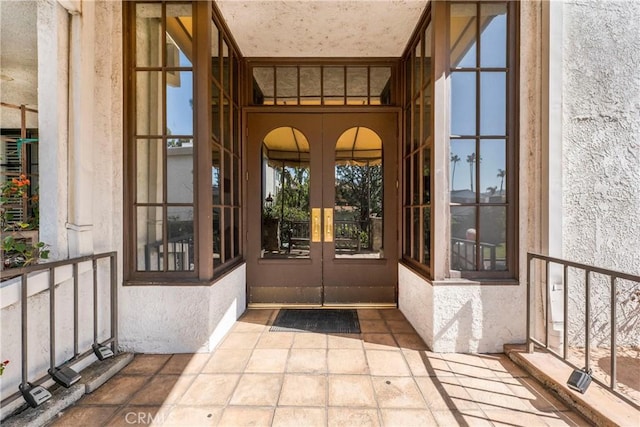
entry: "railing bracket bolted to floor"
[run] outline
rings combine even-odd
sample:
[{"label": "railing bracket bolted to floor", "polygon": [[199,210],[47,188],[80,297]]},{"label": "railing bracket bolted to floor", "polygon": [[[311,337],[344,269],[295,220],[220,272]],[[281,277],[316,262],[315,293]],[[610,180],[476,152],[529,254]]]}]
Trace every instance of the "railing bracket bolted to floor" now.
[{"label": "railing bracket bolted to floor", "polygon": [[114,353],[109,347],[102,345],[96,343],[92,345],[93,350],[97,358],[101,361],[110,358],[114,356]]},{"label": "railing bracket bolted to floor", "polygon": [[68,367],[64,367],[60,368],[49,369],[48,371],[52,378],[59,384],[67,388],[79,381],[81,377],[77,372],[72,369]]},{"label": "railing bracket bolted to floor", "polygon": [[19,390],[26,401],[33,409],[37,407],[48,400],[52,397],[51,393],[45,388],[39,385],[34,386],[30,383],[28,381],[25,385],[24,383],[18,386]]}]

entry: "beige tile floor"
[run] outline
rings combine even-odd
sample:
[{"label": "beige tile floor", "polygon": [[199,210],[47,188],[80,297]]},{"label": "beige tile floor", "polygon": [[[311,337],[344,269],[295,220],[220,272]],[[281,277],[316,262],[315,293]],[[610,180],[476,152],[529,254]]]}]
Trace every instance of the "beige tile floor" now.
[{"label": "beige tile floor", "polygon": [[58,426],[122,426],[145,425],[184,426],[402,426],[518,426],[540,426],[589,425],[585,420],[565,406],[502,354],[485,355],[439,354],[430,352],[399,310],[358,310],[362,333],[345,335],[283,332],[270,332],[269,327],[278,310],[248,310],[212,354],[136,355],[134,361],[99,389],[63,412],[51,425]]}]

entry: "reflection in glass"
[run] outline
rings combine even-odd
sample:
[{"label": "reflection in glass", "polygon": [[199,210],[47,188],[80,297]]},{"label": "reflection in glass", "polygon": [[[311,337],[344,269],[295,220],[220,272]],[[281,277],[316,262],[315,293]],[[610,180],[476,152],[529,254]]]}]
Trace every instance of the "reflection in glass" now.
[{"label": "reflection in glass", "polygon": [[412,192],[412,184],[413,180],[411,178],[412,174],[411,164],[412,156],[407,156],[405,159],[405,177],[406,175],[405,184],[405,189],[404,204],[407,205],[412,204],[412,200],[411,196]]},{"label": "reflection in glass", "polygon": [[276,70],[277,92],[277,104],[282,105],[297,105],[298,101],[297,99],[298,93],[298,76],[296,67],[277,67]]},{"label": "reflection in glass", "polygon": [[476,61],[477,39],[476,28],[477,24],[476,19],[477,13],[476,4],[451,4],[450,8],[450,63],[452,68],[467,67],[476,67]]},{"label": "reflection in glass", "polygon": [[221,225],[222,227],[221,209],[217,207],[213,207],[213,212],[212,218],[213,224],[213,256],[214,268],[222,263],[222,254]]},{"label": "reflection in glass", "polygon": [[273,105],[275,96],[275,84],[274,67],[255,67],[253,70],[253,77],[254,81],[253,88],[253,105]]},{"label": "reflection in glass", "polygon": [[472,72],[452,72],[451,77],[451,135],[476,135],[476,74]]},{"label": "reflection in glass", "polygon": [[370,105],[391,105],[391,67],[371,67],[370,70]]},{"label": "reflection in glass", "polygon": [[168,4],[166,8],[166,67],[191,67],[193,55],[192,43],[193,35],[192,8],[191,4]]},{"label": "reflection in glass", "polygon": [[368,128],[355,127],[347,130],[337,139],[335,155],[335,176],[334,239],[335,256],[341,258],[383,258],[383,185],[382,140],[375,132]]},{"label": "reflection in glass", "polygon": [[479,229],[479,243],[481,252],[480,269],[485,270],[501,271],[507,269],[506,249],[506,207],[502,206],[487,206],[480,208],[479,215],[480,228]]},{"label": "reflection in glass", "polygon": [[224,231],[224,258],[223,262],[229,261],[232,257],[232,238],[233,234],[232,225],[232,214],[231,216],[232,209],[228,207],[224,207]]},{"label": "reflection in glass", "polygon": [[211,24],[211,68],[212,76],[221,84],[220,70],[219,45],[219,31],[213,22]]},{"label": "reflection in glass", "polygon": [[138,71],[136,74],[136,134],[140,136],[145,135],[163,135],[162,118],[162,83],[161,72],[157,71]]},{"label": "reflection in glass", "polygon": [[218,86],[214,84],[211,85],[212,97],[212,131],[214,139],[218,142],[221,142],[221,134],[220,129],[221,121],[221,111],[220,92]]},{"label": "reflection in glass", "polygon": [[420,257],[420,246],[421,242],[420,225],[421,218],[420,211],[420,207],[413,207],[413,231],[412,240],[413,244],[412,251],[412,258],[418,260]]},{"label": "reflection in glass", "polygon": [[421,203],[425,204],[430,204],[431,172],[431,151],[430,147],[424,147],[422,151],[423,152],[422,175],[422,184],[423,194]]},{"label": "reflection in glass", "polygon": [[230,65],[231,61],[230,56],[228,45],[226,40],[222,38],[222,75],[223,91],[228,94],[230,93]]},{"label": "reflection in glass", "polygon": [[167,203],[193,203],[193,171],[194,165],[193,158],[193,140],[185,138],[169,138],[167,140],[166,166],[167,170]]},{"label": "reflection in glass", "polygon": [[231,205],[231,180],[232,176],[231,159],[231,154],[227,151],[223,151],[223,171],[222,175],[223,203],[225,205]]},{"label": "reflection in glass", "polygon": [[323,72],[323,88],[324,104],[329,105],[343,105],[344,103],[345,90],[344,83],[344,67],[324,67]]},{"label": "reflection in glass", "polygon": [[506,67],[507,35],[507,7],[506,3],[487,3],[480,6],[481,14],[481,52],[480,67]]},{"label": "reflection in glass", "polygon": [[320,105],[321,101],[321,71],[320,67],[300,67],[300,103],[303,105]]},{"label": "reflection in glass", "polygon": [[347,67],[347,104],[352,105],[366,105],[368,102],[368,71],[367,67]]},{"label": "reflection in glass", "polygon": [[424,251],[423,258],[421,262],[429,266],[430,261],[431,225],[430,218],[431,220],[430,214],[431,210],[430,207],[423,207],[423,226],[424,230],[423,234],[424,238]]},{"label": "reflection in glass", "polygon": [[413,127],[412,138],[413,142],[412,151],[417,148],[420,144],[421,140],[421,119],[422,115],[421,110],[421,98],[417,97],[414,102],[413,115]]},{"label": "reflection in glass", "polygon": [[223,111],[222,118],[222,122],[223,144],[224,148],[231,149],[232,142],[231,137],[230,116],[232,107],[227,97],[225,95],[223,98],[222,113]]},{"label": "reflection in glass", "polygon": [[424,37],[424,52],[422,72],[423,72],[423,85],[430,84],[431,80],[431,70],[432,54],[431,50],[432,38],[432,23],[430,22],[425,30]]},{"label": "reflection in glass", "polygon": [[499,136],[506,135],[506,72],[480,72],[480,135],[495,135]]},{"label": "reflection in glass", "polygon": [[211,169],[212,176],[212,201],[213,205],[221,205],[221,162],[220,149],[216,146],[212,146],[212,171]]},{"label": "reflection in glass", "polygon": [[480,198],[480,203],[505,203],[507,190],[506,173],[506,141],[503,139],[485,139],[480,141],[480,154],[481,158],[480,167],[480,182],[479,186]]},{"label": "reflection in glass", "polygon": [[161,66],[161,30],[161,14],[162,16],[161,4],[151,4],[137,3],[136,8],[136,66],[141,67],[157,67]]},{"label": "reflection in glass", "polygon": [[413,191],[412,204],[415,205],[420,202],[420,182],[422,179],[421,163],[420,154],[420,149],[412,154],[413,162],[413,167],[411,177],[413,187]]},{"label": "reflection in glass", "polygon": [[309,155],[310,151],[308,139],[297,129],[290,127],[280,127],[272,131],[263,139],[262,156],[262,258],[308,258],[310,246],[310,210],[309,201],[310,182]]},{"label": "reflection in glass", "polygon": [[431,108],[432,104],[431,91],[431,83],[424,88],[423,93],[422,119],[423,127],[423,131],[422,140],[423,144],[427,138],[431,136]]},{"label": "reflection in glass", "polygon": [[167,207],[167,242],[166,263],[168,271],[192,271],[195,269],[194,258],[194,238],[193,207]]},{"label": "reflection in glass", "polygon": [[404,248],[403,253],[406,254],[411,255],[411,245],[412,239],[411,241],[412,232],[411,234],[412,226],[411,228],[412,223],[411,218],[411,208],[405,208],[405,213],[404,224],[405,228],[404,233]]},{"label": "reflection in glass", "polygon": [[463,271],[476,270],[476,252],[477,244],[476,207],[472,206],[451,206],[451,269]]},{"label": "reflection in glass", "polygon": [[162,143],[162,139],[141,139],[136,141],[136,187],[137,203],[163,203],[163,171],[164,167]]},{"label": "reflection in glass", "polygon": [[476,173],[476,163],[475,140],[469,139],[455,139],[450,142],[451,155],[450,160],[451,164],[450,171],[451,203],[476,203],[475,187]]},{"label": "reflection in glass", "polygon": [[241,198],[240,189],[240,176],[241,164],[240,157],[232,156],[234,168],[233,166],[233,197],[231,204],[235,206],[240,206],[240,196]]},{"label": "reflection in glass", "polygon": [[167,135],[193,135],[193,73],[190,71],[167,71],[166,75],[167,81],[166,95],[167,103],[166,109],[167,131]]},{"label": "reflection in glass", "polygon": [[240,256],[240,229],[239,229],[241,213],[240,208],[234,208],[233,211],[233,258]]},{"label": "reflection in glass", "polygon": [[153,206],[149,207],[137,207],[136,212],[137,223],[136,226],[137,234],[136,238],[137,244],[137,271],[162,271],[163,267],[161,255],[163,252],[163,244],[162,239],[163,229],[162,208]]},{"label": "reflection in glass", "polygon": [[415,49],[414,60],[413,83],[413,96],[415,96],[422,87],[422,50],[422,45],[419,41]]}]

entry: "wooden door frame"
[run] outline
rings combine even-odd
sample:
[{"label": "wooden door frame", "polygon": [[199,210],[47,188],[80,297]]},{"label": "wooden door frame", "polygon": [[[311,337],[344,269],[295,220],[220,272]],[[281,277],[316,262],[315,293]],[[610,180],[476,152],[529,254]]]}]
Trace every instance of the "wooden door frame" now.
[{"label": "wooden door frame", "polygon": [[[400,181],[400,172],[401,166],[398,162],[401,138],[401,126],[402,112],[400,107],[290,107],[245,107],[243,111],[243,121],[245,129],[242,133],[243,141],[243,170],[247,184],[243,195],[244,203],[243,215],[246,226],[244,253],[247,264],[247,280],[246,284],[247,296],[247,303],[253,307],[266,306],[326,306],[331,305],[384,306],[397,306],[397,269],[401,250],[399,242],[399,233],[401,229],[399,189],[397,187]],[[256,238],[252,234],[260,220],[255,218],[260,214],[249,203],[249,182],[254,165],[250,165],[249,140],[249,114],[255,117],[263,115],[294,116],[303,115],[299,113],[305,113],[313,115],[321,115],[335,113],[373,114],[380,113],[394,114],[395,118],[395,128],[389,131],[395,136],[396,146],[392,158],[395,159],[391,167],[387,168],[385,175],[391,173],[388,187],[393,185],[392,191],[396,191],[396,199],[388,209],[393,212],[390,222],[395,231],[389,238],[393,240],[395,248],[384,252],[388,257],[387,266],[396,272],[393,279],[394,288],[393,293],[393,300],[364,302],[360,303],[352,301],[344,304],[326,304],[324,300],[324,284],[320,284],[322,299],[315,303],[308,303],[292,301],[274,301],[267,303],[256,303],[251,301],[252,289],[251,269],[258,265],[248,258],[251,253],[249,246],[249,239]],[[357,265],[362,265],[362,260],[356,260],[344,262],[340,260],[346,267],[350,263]],[[264,264],[279,265],[279,269],[286,263],[269,260]],[[385,194],[390,192],[389,188],[385,188]],[[249,221],[254,221],[254,227],[250,225]],[[324,274],[321,268],[320,275]],[[257,184],[259,188],[262,184]]]}]

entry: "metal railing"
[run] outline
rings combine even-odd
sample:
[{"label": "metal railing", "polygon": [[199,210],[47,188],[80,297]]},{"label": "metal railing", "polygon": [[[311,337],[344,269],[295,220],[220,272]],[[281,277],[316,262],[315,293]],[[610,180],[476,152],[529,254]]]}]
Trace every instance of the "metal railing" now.
[{"label": "metal railing", "polygon": [[[93,347],[80,349],[79,306],[79,294],[80,290],[79,275],[79,267],[81,263],[91,262],[93,271],[91,283],[92,287],[93,311],[93,339],[91,345],[111,346],[113,353],[117,353],[118,341],[117,294],[117,253],[116,251],[91,255],[17,268],[2,270],[0,278],[4,280],[20,276],[21,336],[21,386],[29,384],[36,386],[44,383],[50,378],[49,374],[45,374],[35,379],[30,380],[28,372],[28,328],[29,316],[28,309],[29,303],[28,282],[33,273],[48,272],[49,310],[49,357],[51,370],[71,366],[94,354]],[[73,356],[60,365],[56,366],[56,270],[68,266],[72,266],[73,302]],[[109,289],[110,337],[102,342],[98,342],[98,321],[99,305],[105,303],[98,298],[98,262],[103,259],[109,259]],[[19,391],[1,400],[0,405],[4,407],[22,396]]]},{"label": "metal railing", "polygon": [[[481,242],[479,244],[474,240],[455,238],[451,238],[452,258],[452,265],[454,270],[496,270],[496,252],[497,246],[491,243]],[[477,249],[479,245],[479,259]],[[478,266],[475,265],[479,262]]]},{"label": "metal railing", "polygon": [[[584,369],[589,370],[591,366],[590,354],[592,329],[591,308],[591,274],[600,274],[609,278],[611,290],[609,303],[611,307],[610,320],[610,380],[608,384],[592,376],[593,381],[609,390],[624,401],[639,409],[639,404],[617,390],[617,350],[618,346],[617,313],[617,280],[626,280],[635,283],[634,287],[640,288],[640,276],[597,267],[539,254],[533,253],[527,253],[527,309],[526,318],[527,340],[527,349],[529,353],[533,352],[536,345],[543,348],[575,369]],[[568,360],[569,344],[568,328],[569,296],[569,268],[577,269],[584,272],[584,306],[585,320],[584,331],[585,359],[583,368],[578,366]],[[563,336],[562,355],[550,347],[551,303],[551,292],[550,269],[551,265],[561,266],[563,271],[563,300],[562,304],[563,318]],[[532,264],[535,260],[543,261],[545,290],[543,299],[544,311],[543,327],[544,331],[544,343],[534,337],[532,315],[534,311],[535,299],[533,293],[535,285],[532,281],[532,274],[535,268]],[[640,312],[635,314],[640,317]]]}]

